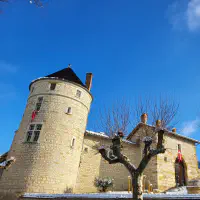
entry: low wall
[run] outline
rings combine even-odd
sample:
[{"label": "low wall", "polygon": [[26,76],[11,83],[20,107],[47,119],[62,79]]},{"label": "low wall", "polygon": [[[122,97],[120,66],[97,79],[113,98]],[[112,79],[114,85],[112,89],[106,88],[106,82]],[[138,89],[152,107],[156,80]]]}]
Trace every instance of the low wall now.
[{"label": "low wall", "polygon": [[[132,200],[132,194],[112,193],[97,193],[91,194],[53,194],[52,195],[48,194],[24,194],[22,197],[18,198],[8,198],[10,197],[4,198],[1,195],[0,198],[2,200],[59,200],[57,199],[62,200],[112,200],[121,199],[128,200]],[[182,194],[165,194],[161,193],[163,194],[144,194],[144,200],[175,200],[179,199],[186,200],[188,199],[193,200],[200,200],[200,195],[194,194],[180,195]]]},{"label": "low wall", "polygon": [[[26,194],[20,199],[23,200],[51,200],[55,199],[64,200],[81,200],[85,199],[90,200],[103,200],[101,199],[108,200],[106,199],[110,200],[123,199],[132,200],[132,195],[131,193],[127,194],[129,193],[122,194],[124,193],[97,193],[91,194],[62,194],[54,195],[35,194]],[[198,199],[200,200],[200,195],[194,194],[180,195],[182,194],[165,194],[161,193],[163,194],[144,194],[144,200],[157,200],[155,199],[164,200],[175,200],[180,199],[184,200],[189,199]]]}]

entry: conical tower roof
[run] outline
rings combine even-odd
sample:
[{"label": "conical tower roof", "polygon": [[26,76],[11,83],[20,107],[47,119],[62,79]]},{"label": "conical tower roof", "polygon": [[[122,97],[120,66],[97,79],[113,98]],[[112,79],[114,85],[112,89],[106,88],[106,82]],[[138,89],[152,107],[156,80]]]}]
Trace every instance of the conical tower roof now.
[{"label": "conical tower roof", "polygon": [[63,79],[79,84],[83,86],[84,88],[85,86],[82,82],[78,77],[74,71],[69,67],[64,69],[63,69],[52,74],[45,76],[48,77],[53,77],[61,79]]}]

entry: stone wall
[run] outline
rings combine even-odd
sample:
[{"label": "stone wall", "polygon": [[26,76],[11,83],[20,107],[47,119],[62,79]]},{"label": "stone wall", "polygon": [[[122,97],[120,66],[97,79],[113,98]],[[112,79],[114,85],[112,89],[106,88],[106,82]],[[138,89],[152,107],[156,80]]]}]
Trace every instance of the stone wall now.
[{"label": "stone wall", "polygon": [[[67,81],[47,80],[38,80],[31,85],[31,91],[34,87],[33,91],[29,96],[24,114],[18,131],[16,132],[8,157],[14,156],[17,160],[9,169],[4,171],[0,181],[0,192],[4,191],[21,192],[46,193],[63,193],[75,187],[77,177],[84,134],[86,127],[88,113],[90,109],[90,105],[92,98],[87,89]],[[29,143],[25,142],[28,128],[31,123],[31,115],[35,108],[36,103],[39,96],[43,96],[44,99],[41,108],[34,121],[34,123],[42,124],[42,128],[39,139],[37,143]],[[52,82],[57,83],[55,91],[50,91],[50,83]],[[70,115],[66,114],[65,112],[68,107],[72,107],[72,114]],[[83,93],[79,99],[76,95],[77,88]],[[73,149],[71,146],[72,138],[75,138],[75,144]]]},{"label": "stone wall", "polygon": [[[147,189],[148,189],[148,187],[149,183],[153,185],[153,189],[158,189],[158,184],[157,167],[157,158],[156,156],[152,158],[145,169],[143,175],[145,175],[145,184],[144,188]],[[142,157],[144,146],[143,142],[142,141],[145,136],[151,136],[153,133],[152,129],[151,129],[147,127],[140,127],[135,134],[131,137],[131,141],[138,143],[140,150],[141,157]],[[156,140],[156,137],[154,137],[152,146],[156,147],[155,146]]]},{"label": "stone wall", "polygon": [[[181,146],[181,150],[185,164],[186,170],[186,180],[188,181],[199,177],[199,172],[197,160],[196,150],[195,143],[190,140],[182,138],[176,134],[174,135],[170,132],[165,134],[164,139],[164,143],[166,150],[165,154],[160,154],[154,157],[147,166],[143,174],[146,175],[146,180],[153,184],[153,189],[157,189],[161,192],[171,188],[175,186],[176,182],[175,181],[175,161],[177,157],[178,151],[178,144],[182,145]],[[141,152],[144,146],[142,143],[142,138],[147,135],[153,135],[153,130],[151,126],[142,125],[134,134],[130,140],[139,142],[141,150]],[[154,142],[154,148],[157,141],[157,137],[154,133],[154,139],[153,144]]]},{"label": "stone wall", "polygon": [[[86,135],[84,139],[83,151],[82,151],[77,182],[75,192],[78,193],[93,192],[97,192],[97,189],[94,184],[95,177],[110,177],[114,179],[114,187],[109,189],[112,190],[119,191],[123,191],[128,189],[128,178],[129,174],[126,168],[121,164],[110,164],[101,157],[97,150],[97,146],[104,145],[109,148],[111,144],[111,139],[104,138],[97,136]],[[131,162],[137,166],[138,162],[141,158],[140,150],[137,145],[125,143],[123,141],[123,152],[131,161]]]},{"label": "stone wall", "polygon": [[188,181],[196,178],[199,176],[196,149],[194,142],[191,141],[186,139],[183,139],[177,136],[175,136],[171,134],[167,134],[164,138],[165,138],[165,146],[167,149],[165,153],[166,154],[160,154],[156,157],[158,157],[158,180],[159,188],[162,192],[163,191],[175,186],[176,182],[175,181],[175,162],[177,157],[178,151],[178,144],[182,145],[181,146],[181,150],[186,170],[186,179],[187,183]]}]

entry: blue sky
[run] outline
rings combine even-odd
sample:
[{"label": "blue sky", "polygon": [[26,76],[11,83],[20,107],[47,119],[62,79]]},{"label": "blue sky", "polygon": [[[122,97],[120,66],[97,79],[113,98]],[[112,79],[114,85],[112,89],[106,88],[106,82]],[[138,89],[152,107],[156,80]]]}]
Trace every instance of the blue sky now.
[{"label": "blue sky", "polygon": [[[99,109],[105,105],[110,107],[116,99],[127,99],[132,102],[139,96],[143,98],[149,95],[154,98],[161,95],[173,97],[180,103],[180,109],[177,128],[184,134],[193,138],[200,140],[198,125],[200,120],[200,70],[199,66],[200,60],[199,52],[200,44],[200,0],[188,0],[148,1],[144,0],[136,1],[128,0],[124,1],[114,0],[116,1],[106,0],[97,1],[91,0],[52,0],[43,8],[38,8],[26,1],[12,1],[8,4],[1,5],[3,12],[0,16],[0,72],[1,76],[0,83],[1,89],[0,98],[2,107],[0,115],[1,121],[1,138],[0,153],[7,151],[10,147],[14,132],[18,127],[25,108],[27,98],[29,93],[28,86],[32,80],[64,68],[70,63],[79,77],[84,81],[86,72],[92,72],[94,75],[92,91],[94,98],[89,118],[88,129],[94,130],[99,117]],[[197,147],[198,154],[200,157],[200,148]]]}]

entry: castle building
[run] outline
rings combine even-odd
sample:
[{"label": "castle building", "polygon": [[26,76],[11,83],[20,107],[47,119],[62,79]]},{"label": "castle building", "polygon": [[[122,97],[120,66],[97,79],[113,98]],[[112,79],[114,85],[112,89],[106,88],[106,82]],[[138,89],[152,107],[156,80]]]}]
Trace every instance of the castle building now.
[{"label": "castle building", "polygon": [[[101,156],[98,152],[97,147],[101,145],[107,146],[111,146],[111,139],[103,133],[99,133],[86,130],[88,115],[93,98],[90,92],[92,81],[92,74],[87,72],[85,84],[81,81],[70,67],[41,78],[32,81],[29,87],[30,92],[25,110],[18,130],[16,132],[10,150],[0,157],[0,163],[14,157],[15,161],[8,169],[4,169],[0,174],[0,192],[27,193],[35,193],[58,194],[73,192],[74,193],[98,192],[94,184],[95,177],[112,177],[114,180],[114,185],[112,189],[118,191],[123,191],[128,189],[128,172],[125,167],[120,164],[109,165]],[[199,172],[196,151],[196,145],[200,142],[191,138],[183,136],[173,131],[165,130],[165,146],[168,150],[163,154],[159,154],[152,159],[145,170],[144,175],[145,175],[144,188],[151,182],[154,190],[161,192],[176,186],[187,185],[189,181],[199,177]],[[153,134],[154,126],[147,125],[146,121],[142,121],[134,129],[123,142],[123,152],[137,167],[142,157],[143,151],[142,137]],[[182,152],[182,160],[177,160],[178,152]]]}]

